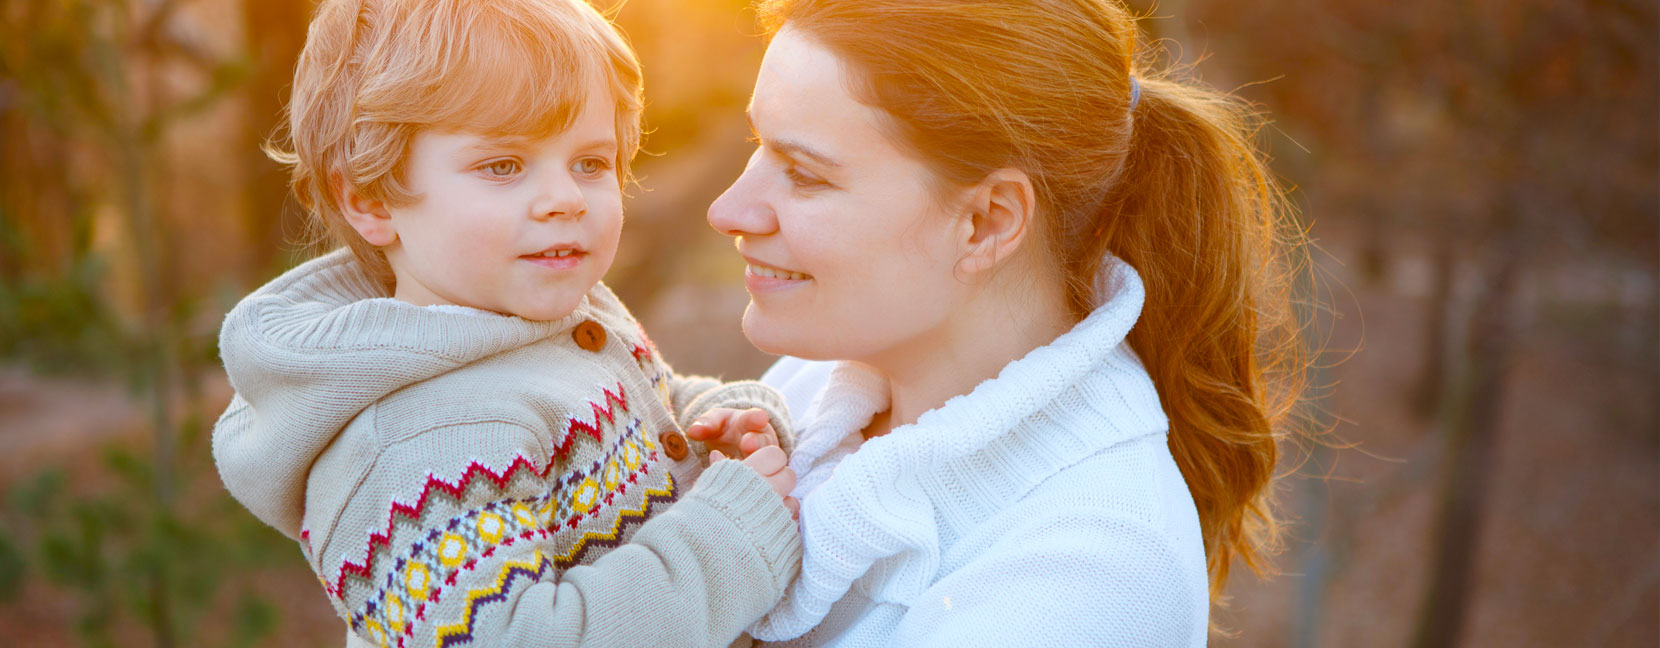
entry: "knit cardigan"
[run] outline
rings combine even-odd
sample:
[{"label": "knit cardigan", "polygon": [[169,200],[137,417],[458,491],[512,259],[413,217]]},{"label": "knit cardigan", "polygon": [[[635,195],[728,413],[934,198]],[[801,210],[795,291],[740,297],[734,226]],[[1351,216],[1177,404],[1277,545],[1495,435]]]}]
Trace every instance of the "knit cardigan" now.
[{"label": "knit cardigan", "polygon": [[786,441],[789,421],[777,392],[754,382],[726,384],[674,375],[619,301],[601,283],[568,316],[551,322],[415,306],[389,299],[344,249],[299,266],[244,299],[225,319],[220,349],[236,396],[215,427],[212,451],[227,489],[259,518],[297,540],[334,606],[356,637],[378,646],[531,645],[540,646],[725,646],[775,603],[798,568],[799,536],[790,514],[760,475],[735,460],[704,469],[697,448],[676,447],[682,427],[712,407],[764,407]]},{"label": "knit cardigan", "polygon": [[889,404],[889,387],[882,377],[863,365],[782,360],[762,380],[783,389],[798,415],[798,448],[791,461],[798,478],[805,565],[783,601],[751,630],[755,638],[795,646],[1201,646],[1206,643],[1209,605],[1206,564],[1196,507],[1167,446],[1167,422],[1152,381],[1124,339],[1140,313],[1145,293],[1136,272],[1118,259],[1110,259],[1095,287],[1099,307],[1073,329],[1005,367],[999,375],[888,434],[864,441],[860,431]]}]

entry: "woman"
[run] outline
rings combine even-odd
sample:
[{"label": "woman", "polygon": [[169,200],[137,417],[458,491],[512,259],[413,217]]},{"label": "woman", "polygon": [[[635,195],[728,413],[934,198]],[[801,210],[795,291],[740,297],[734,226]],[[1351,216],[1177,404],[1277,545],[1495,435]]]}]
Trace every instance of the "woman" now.
[{"label": "woman", "polygon": [[1204,645],[1210,609],[1235,558],[1258,568],[1278,529],[1266,498],[1276,458],[1275,424],[1295,395],[1299,355],[1286,321],[1285,256],[1274,235],[1283,210],[1236,101],[1135,66],[1136,26],[1124,7],[1106,0],[767,0],[758,9],[770,40],[749,111],[759,146],[742,175],[708,211],[712,227],[736,238],[752,300],[743,319],[745,334],[761,350],[787,355],[765,378],[790,393],[801,432],[794,458],[806,555],[801,576],[779,606],[752,629],[756,639],[804,645]]}]

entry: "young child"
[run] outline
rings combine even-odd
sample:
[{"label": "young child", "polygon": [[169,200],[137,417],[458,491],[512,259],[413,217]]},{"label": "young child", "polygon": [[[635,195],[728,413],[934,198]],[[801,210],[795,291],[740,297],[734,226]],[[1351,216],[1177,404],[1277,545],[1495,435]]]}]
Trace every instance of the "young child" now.
[{"label": "young child", "polygon": [[[214,457],[229,491],[261,519],[296,539],[354,637],[382,646],[527,645],[659,646],[728,644],[775,603],[798,570],[800,540],[786,496],[796,481],[785,460],[789,437],[783,399],[763,385],[676,376],[601,279],[613,259],[622,226],[621,186],[639,139],[640,75],[634,54],[604,18],[581,0],[323,0],[296,71],[284,162],[292,165],[295,193],[344,248],[297,267],[248,296],[226,317],[220,347],[236,396],[214,430]],[[688,426],[746,458],[703,465],[701,445],[685,439]]]}]

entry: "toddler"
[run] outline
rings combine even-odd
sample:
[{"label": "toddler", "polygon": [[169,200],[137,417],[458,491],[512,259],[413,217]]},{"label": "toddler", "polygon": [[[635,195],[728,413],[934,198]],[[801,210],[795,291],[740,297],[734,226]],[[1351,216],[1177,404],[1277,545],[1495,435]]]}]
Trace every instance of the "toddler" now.
[{"label": "toddler", "polygon": [[[272,154],[292,167],[294,191],[342,248],[285,273],[238,303],[223,325],[220,350],[236,396],[214,429],[214,457],[229,491],[259,518],[296,539],[352,637],[380,646],[528,645],[660,646],[728,644],[775,603],[799,568],[800,541],[787,495],[796,480],[785,459],[790,440],[784,401],[768,387],[674,375],[630,314],[600,280],[613,259],[622,227],[621,189],[638,142],[641,82],[636,56],[608,22],[583,0],[324,0],[317,9],[296,73],[285,145]],[[721,444],[687,441],[686,428]]]}]

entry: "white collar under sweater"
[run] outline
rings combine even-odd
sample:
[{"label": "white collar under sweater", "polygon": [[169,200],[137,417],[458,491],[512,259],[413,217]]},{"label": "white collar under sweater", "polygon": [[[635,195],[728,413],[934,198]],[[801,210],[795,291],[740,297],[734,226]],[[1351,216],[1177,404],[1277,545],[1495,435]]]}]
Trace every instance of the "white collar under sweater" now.
[{"label": "white collar under sweater", "polygon": [[[780,604],[751,630],[758,639],[779,641],[798,637],[820,623],[856,580],[871,572],[884,571],[878,581],[916,593],[937,575],[944,538],[938,521],[985,504],[968,500],[1016,496],[1084,458],[1128,439],[1164,432],[1168,424],[1150,379],[1124,340],[1144,305],[1144,289],[1137,273],[1121,260],[1110,257],[1094,285],[1098,307],[1072,330],[1005,367],[998,376],[922,415],[915,423],[862,443],[861,431],[873,415],[888,408],[888,386],[882,377],[854,363],[837,363],[826,386],[798,422],[797,448],[791,463],[801,478],[796,494],[802,501],[801,517],[805,554],[801,574]],[[965,471],[951,465],[957,460],[990,452],[1003,470]],[[1085,406],[1056,404],[1056,397],[1081,385],[1091,390]],[[1040,413],[1051,424],[1031,434],[1010,434]],[[906,592],[886,592],[902,598]]]}]

